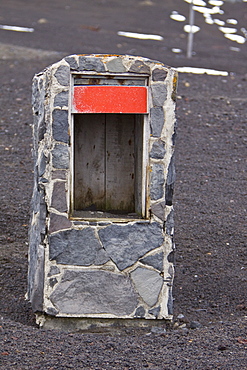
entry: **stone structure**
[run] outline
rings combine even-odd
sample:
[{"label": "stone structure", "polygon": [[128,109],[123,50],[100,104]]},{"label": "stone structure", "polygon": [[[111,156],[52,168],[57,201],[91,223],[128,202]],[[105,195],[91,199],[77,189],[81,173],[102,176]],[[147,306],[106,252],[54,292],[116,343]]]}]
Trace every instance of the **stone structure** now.
[{"label": "stone structure", "polygon": [[[29,262],[28,297],[37,316],[37,322],[50,317],[114,319],[168,319],[172,317],[173,247],[173,231],[174,227],[172,199],[175,176],[174,163],[175,115],[175,106],[177,75],[176,71],[158,62],[143,58],[131,56],[99,55],[73,55],[65,58],[35,76],[33,82],[33,89],[34,183],[32,202],[32,212],[29,236]],[[147,92],[148,103],[146,113],[137,114],[141,119],[140,130],[134,145],[141,154],[132,176],[140,179],[133,193],[140,204],[126,212],[115,212],[106,207],[102,209],[91,201],[88,207],[76,206],[75,194],[79,185],[76,181],[76,145],[83,152],[84,143],[75,143],[82,138],[75,133],[78,116],[84,113],[75,112],[73,96],[75,86],[82,85],[124,86],[143,85]],[[95,116],[91,113],[85,113],[86,120]],[[116,189],[122,172],[118,172],[116,182]],[[119,114],[123,120],[129,115]],[[118,120],[119,115],[108,115]],[[102,135],[95,130],[93,136]],[[88,135],[92,132],[85,127]],[[115,195],[118,199],[118,188]],[[116,167],[118,167],[115,153]]]}]

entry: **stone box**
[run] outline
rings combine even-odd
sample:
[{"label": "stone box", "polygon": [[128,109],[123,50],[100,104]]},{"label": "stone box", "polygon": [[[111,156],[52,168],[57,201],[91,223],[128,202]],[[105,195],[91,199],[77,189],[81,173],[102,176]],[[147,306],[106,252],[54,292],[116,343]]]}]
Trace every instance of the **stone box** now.
[{"label": "stone box", "polygon": [[124,55],[71,55],[52,65],[33,78],[33,141],[34,179],[29,236],[29,255],[28,296],[39,323],[46,317],[117,319],[171,319],[173,302],[172,294],[174,245],[173,240],[174,227],[172,199],[175,179],[174,158],[174,143],[176,131],[175,106],[177,79],[177,71],[163,64],[146,58]]}]

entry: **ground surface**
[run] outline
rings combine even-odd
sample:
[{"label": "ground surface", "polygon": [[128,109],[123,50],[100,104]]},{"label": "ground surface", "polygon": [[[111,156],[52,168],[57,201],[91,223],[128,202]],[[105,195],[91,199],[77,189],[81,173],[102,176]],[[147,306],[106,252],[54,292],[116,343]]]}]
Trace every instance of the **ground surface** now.
[{"label": "ground surface", "polygon": [[[4,24],[34,27],[36,32],[28,34],[0,30],[0,80],[1,84],[0,105],[1,192],[0,303],[0,369],[145,369],[244,369],[247,365],[247,304],[246,300],[247,282],[246,221],[246,164],[247,150],[246,123],[247,91],[246,44],[240,45],[227,40],[215,29],[203,26],[203,17],[197,19],[203,30],[198,34],[194,49],[198,52],[191,60],[187,60],[184,53],[177,55],[171,52],[172,47],[187,48],[181,26],[168,19],[172,10],[187,12],[187,4],[179,0],[146,2],[120,1],[76,1],[18,1],[10,0],[2,7],[0,21]],[[82,53],[126,53],[145,56],[162,61],[173,66],[187,65],[225,70],[232,73],[227,77],[185,74],[180,74],[177,105],[178,136],[176,146],[177,176],[174,203],[176,214],[176,275],[174,283],[174,323],[165,332],[148,329],[137,330],[133,329],[112,333],[66,333],[40,330],[35,326],[34,315],[24,297],[26,291],[29,211],[29,206],[32,189],[31,128],[32,119],[30,90],[32,75],[62,57],[75,52]],[[119,30],[160,34],[164,36],[163,43],[121,38],[115,34]],[[225,6],[227,17],[236,18],[246,26],[246,3]],[[237,51],[229,50],[232,46],[241,49]]]}]

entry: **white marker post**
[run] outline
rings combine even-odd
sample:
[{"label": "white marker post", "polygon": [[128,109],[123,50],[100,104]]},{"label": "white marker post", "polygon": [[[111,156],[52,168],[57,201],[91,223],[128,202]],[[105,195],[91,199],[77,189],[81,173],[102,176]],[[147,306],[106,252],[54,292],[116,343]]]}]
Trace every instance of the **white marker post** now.
[{"label": "white marker post", "polygon": [[193,43],[193,35],[194,17],[194,11],[193,7],[194,3],[194,0],[191,0],[190,4],[189,19],[190,32],[188,34],[187,54],[187,58],[191,58],[192,57]]}]

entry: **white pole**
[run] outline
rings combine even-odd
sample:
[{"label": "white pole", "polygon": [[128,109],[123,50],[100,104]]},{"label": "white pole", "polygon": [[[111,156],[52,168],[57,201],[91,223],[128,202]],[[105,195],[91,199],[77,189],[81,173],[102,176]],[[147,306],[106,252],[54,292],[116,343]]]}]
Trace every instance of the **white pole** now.
[{"label": "white pole", "polygon": [[191,58],[192,57],[193,43],[193,33],[192,29],[194,25],[194,11],[193,7],[194,3],[194,0],[191,0],[190,7],[189,16],[189,20],[190,30],[188,36],[187,53],[187,58]]}]

